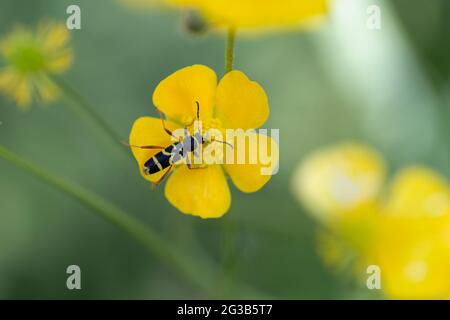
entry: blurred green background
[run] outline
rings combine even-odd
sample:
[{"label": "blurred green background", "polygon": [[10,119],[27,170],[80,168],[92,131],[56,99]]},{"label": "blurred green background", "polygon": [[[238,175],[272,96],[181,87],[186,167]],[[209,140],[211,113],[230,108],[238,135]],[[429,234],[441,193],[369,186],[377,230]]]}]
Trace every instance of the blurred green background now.
[{"label": "blurred green background", "polygon": [[[344,275],[325,269],[316,251],[316,223],[298,203],[291,193],[291,174],[302,157],[315,148],[345,140],[368,142],[383,153],[389,164],[390,173],[400,166],[417,163],[426,164],[449,178],[450,41],[450,3],[446,0],[399,0],[385,1],[345,0],[322,27],[312,31],[237,38],[236,68],[243,70],[264,87],[270,99],[271,116],[266,128],[280,128],[281,170],[260,192],[246,195],[232,187],[232,208],[221,220],[203,220],[181,214],[165,200],[162,186],[152,191],[150,185],[140,177],[134,162],[124,157],[106,140],[99,140],[90,126],[71,110],[69,102],[62,100],[46,108],[34,105],[30,112],[19,112],[12,102],[0,95],[0,143],[41,166],[99,193],[154,227],[173,244],[194,255],[194,243],[199,242],[213,259],[220,261],[223,228],[231,228],[237,233],[234,277],[237,281],[277,298],[335,298],[368,297],[366,292],[359,293]],[[207,294],[188,284],[120,231],[106,223],[73,200],[0,160],[0,298],[56,298],[139,299],[225,297],[219,284],[216,292]],[[222,34],[211,32],[201,36],[194,36],[185,32],[181,15],[176,11],[133,10],[116,1],[18,0],[2,0],[0,6],[0,38],[19,23],[33,27],[44,18],[65,22],[67,5],[80,4],[82,15],[82,29],[71,31],[76,63],[63,77],[88,99],[126,141],[134,120],[141,116],[156,115],[151,102],[152,89],[167,75],[187,65],[202,64],[210,66],[222,76],[225,40]],[[82,290],[69,291],[66,287],[66,267],[72,264],[80,265],[82,272]],[[369,4],[378,4],[382,11],[382,29],[377,31],[366,29],[366,9]]]}]

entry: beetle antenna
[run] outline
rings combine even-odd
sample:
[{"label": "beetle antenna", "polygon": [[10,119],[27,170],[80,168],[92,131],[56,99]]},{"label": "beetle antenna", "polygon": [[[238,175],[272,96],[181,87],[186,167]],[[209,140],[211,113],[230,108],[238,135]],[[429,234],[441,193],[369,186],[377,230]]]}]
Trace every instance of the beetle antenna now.
[{"label": "beetle antenna", "polygon": [[144,149],[164,149],[164,147],[160,146],[146,145],[148,146],[140,146],[128,144],[127,142],[121,141],[122,144],[128,147]]},{"label": "beetle antenna", "polygon": [[226,145],[232,147],[230,148],[234,149],[233,145],[225,141],[217,140],[213,140],[213,142],[217,142],[222,143]]},{"label": "beetle antenna", "polygon": [[200,105],[198,101],[195,101],[195,102],[197,106],[197,120],[199,120],[200,110]]}]

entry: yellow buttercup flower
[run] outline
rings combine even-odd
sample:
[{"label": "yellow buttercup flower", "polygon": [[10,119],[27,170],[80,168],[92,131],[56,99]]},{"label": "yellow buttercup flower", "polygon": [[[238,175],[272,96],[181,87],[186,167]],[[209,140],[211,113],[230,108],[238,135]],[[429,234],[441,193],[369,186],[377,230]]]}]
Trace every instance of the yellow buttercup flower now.
[{"label": "yellow buttercup flower", "polygon": [[186,9],[194,9],[200,12],[209,24],[216,27],[222,27],[249,30],[288,28],[293,28],[314,23],[318,18],[322,18],[328,11],[328,0],[158,0],[121,0],[132,4],[141,6],[148,4],[163,4]]},{"label": "yellow buttercup flower", "polygon": [[292,183],[294,194],[312,215],[324,224],[319,233],[318,244],[318,252],[328,266],[333,266],[336,271],[350,266],[358,273],[360,267],[365,261],[361,254],[369,251],[373,238],[373,224],[378,206],[378,199],[385,175],[385,166],[382,157],[374,150],[367,145],[351,142],[347,142],[315,150],[301,162],[294,173]]},{"label": "yellow buttercup flower", "polygon": [[372,264],[380,266],[382,273],[382,286],[385,293],[388,297],[396,299],[442,299],[450,294],[450,247],[437,234],[444,232],[444,225],[448,229],[450,225],[448,220],[442,219],[419,218],[383,217],[379,223],[375,245],[368,260]]},{"label": "yellow buttercup flower", "polygon": [[349,269],[356,277],[360,277],[362,272],[367,266],[367,256],[372,248],[375,235],[374,223],[376,216],[373,214],[364,215],[362,213],[345,215],[342,219],[336,220],[320,228],[317,234],[317,253],[322,259],[325,265],[334,271],[339,272]]},{"label": "yellow buttercup flower", "polygon": [[[208,22],[212,25],[220,27],[229,27],[237,29],[276,28],[296,27],[306,23],[310,23],[315,19],[324,16],[328,9],[327,0],[189,0],[191,1],[181,0],[182,5],[194,6],[205,16]],[[177,0],[172,1],[177,3]]]},{"label": "yellow buttercup flower", "polygon": [[357,278],[366,281],[366,268],[370,265],[378,265],[381,270],[382,288],[387,297],[398,299],[444,299],[450,297],[450,188],[448,182],[433,170],[418,166],[405,168],[396,175],[385,194],[381,192],[384,181],[384,167],[382,159],[376,152],[365,146],[346,143],[316,151],[302,163],[294,176],[294,191],[311,212],[315,213],[324,224],[319,237],[319,253],[327,265],[340,269],[349,266]]},{"label": "yellow buttercup flower", "polygon": [[390,190],[391,196],[387,204],[387,209],[390,214],[394,215],[411,217],[414,216],[437,217],[450,215],[450,207],[449,188],[447,182],[440,176],[432,170],[424,167],[409,167],[404,169],[398,174],[393,183]]},{"label": "yellow buttercup flower", "polygon": [[[177,71],[162,81],[154,91],[153,102],[157,109],[167,116],[166,128],[170,131],[186,127],[191,135],[195,133],[193,125],[198,113],[204,129],[216,129],[222,132],[226,129],[249,129],[261,127],[268,118],[269,112],[268,99],[262,87],[257,83],[249,80],[245,74],[239,71],[232,71],[226,74],[217,85],[216,73],[206,66],[194,65]],[[188,167],[187,164],[177,163],[156,173],[150,174],[144,170],[145,163],[162,150],[138,148],[141,146],[153,146],[168,147],[174,143],[173,138],[164,130],[160,118],[141,117],[134,123],[130,136],[130,144],[142,175],[146,179],[154,183],[159,181],[169,170],[174,169],[165,186],[165,195],[171,204],[184,213],[206,218],[219,218],[228,211],[231,201],[230,191],[226,179],[227,173],[237,188],[244,192],[255,192],[264,186],[270,179],[270,175],[261,175],[261,170],[265,165],[261,161],[251,164],[207,164],[203,162],[195,167]],[[267,143],[270,156],[277,161],[278,148],[269,137],[254,133],[258,138]],[[232,154],[235,158],[239,148],[231,141]],[[205,146],[218,142],[208,141]],[[246,154],[250,153],[247,144]],[[231,146],[222,145],[224,149]]]},{"label": "yellow buttercup flower", "polygon": [[19,108],[24,109],[29,108],[34,97],[43,102],[49,102],[54,101],[57,97],[58,92],[56,87],[52,81],[49,75],[62,73],[70,67],[73,59],[72,51],[69,45],[70,35],[64,24],[47,23],[39,25],[37,32],[33,32],[22,27],[18,27],[0,41],[0,56],[6,65],[0,67],[0,90],[16,102]]},{"label": "yellow buttercup flower", "polygon": [[377,198],[385,176],[384,162],[377,152],[365,145],[354,143],[343,143],[338,145],[324,148],[314,152],[301,162],[293,176],[293,190],[298,199],[306,206],[309,211],[322,221],[326,222],[341,218],[345,215],[362,213],[372,210],[377,201]]},{"label": "yellow buttercup flower", "polygon": [[373,243],[374,247],[369,258],[374,263],[379,265],[382,271],[382,283],[385,293],[390,297],[398,299],[442,299],[450,296],[450,187],[446,181],[436,173],[429,169],[421,167],[411,167],[403,170],[396,176],[393,182],[387,199],[380,214],[376,227],[376,238]]}]

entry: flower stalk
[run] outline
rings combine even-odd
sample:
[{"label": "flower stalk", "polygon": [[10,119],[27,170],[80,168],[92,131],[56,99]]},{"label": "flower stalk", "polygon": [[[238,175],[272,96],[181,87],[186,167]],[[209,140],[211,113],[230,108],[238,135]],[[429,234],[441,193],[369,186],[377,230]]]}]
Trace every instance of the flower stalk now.
[{"label": "flower stalk", "polygon": [[[236,264],[237,263],[236,248],[236,239],[237,235],[236,226],[233,226],[231,222],[223,221],[221,225],[221,255],[220,260],[222,277],[219,280],[219,287],[222,293],[227,293],[231,289],[228,283],[232,283]],[[233,70],[234,64],[235,43],[236,37],[236,32],[234,28],[229,28],[227,35],[225,59],[225,74],[226,74]]]},{"label": "flower stalk", "polygon": [[121,142],[122,140],[120,137],[102,117],[96,112],[94,107],[81,94],[62,78],[54,75],[50,75],[51,79],[58,87],[65,96],[71,101],[73,106],[85,119],[89,120],[96,129],[109,139],[111,143],[120,149],[122,153],[126,154],[127,157],[129,157],[128,149],[124,147]]},{"label": "flower stalk", "polygon": [[34,176],[43,182],[66,194],[94,212],[100,217],[125,232],[133,239],[145,247],[148,251],[183,277],[191,284],[204,290],[209,290],[214,277],[214,272],[212,266],[205,262],[199,263],[178,250],[167,242],[154,230],[149,226],[144,224],[133,217],[126,212],[103,198],[80,186],[66,180],[43,169],[20,157],[6,148],[0,145],[0,157],[22,170]]},{"label": "flower stalk", "polygon": [[234,28],[229,28],[227,35],[226,49],[225,68],[225,74],[233,70],[234,62],[235,41],[236,37],[236,32]]}]

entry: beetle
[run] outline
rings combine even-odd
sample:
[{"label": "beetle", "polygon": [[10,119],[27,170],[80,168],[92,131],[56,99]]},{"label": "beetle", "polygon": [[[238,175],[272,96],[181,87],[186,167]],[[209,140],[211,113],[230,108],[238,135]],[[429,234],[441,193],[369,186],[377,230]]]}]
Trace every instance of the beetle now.
[{"label": "beetle", "polygon": [[[192,125],[196,121],[200,121],[200,105],[198,101],[195,101],[197,109],[196,118],[193,122],[184,128],[184,136],[176,142],[166,147],[158,146],[142,146],[128,145],[131,147],[143,149],[152,149],[161,150],[144,163],[143,171],[145,175],[149,175],[157,173],[169,168],[159,180],[154,182],[154,186],[160,184],[173,168],[177,164],[186,159],[187,167],[192,170],[195,169],[202,169],[206,167],[192,167],[189,156],[192,152],[197,158],[200,147],[210,140],[207,137],[203,136],[200,130],[191,135],[188,130],[188,127]],[[166,127],[163,113],[160,113],[163,129],[174,139],[179,139]],[[227,142],[218,140],[211,140],[213,141],[223,143],[233,148],[231,144]]]}]

